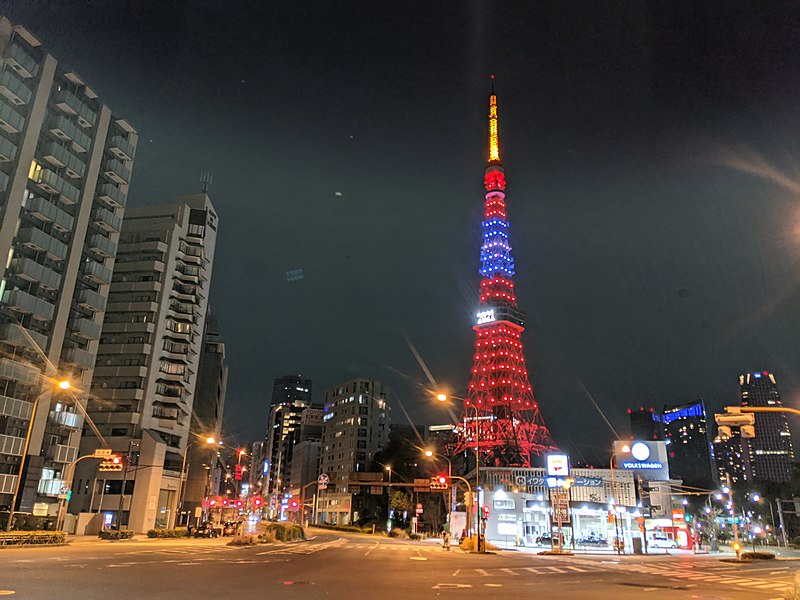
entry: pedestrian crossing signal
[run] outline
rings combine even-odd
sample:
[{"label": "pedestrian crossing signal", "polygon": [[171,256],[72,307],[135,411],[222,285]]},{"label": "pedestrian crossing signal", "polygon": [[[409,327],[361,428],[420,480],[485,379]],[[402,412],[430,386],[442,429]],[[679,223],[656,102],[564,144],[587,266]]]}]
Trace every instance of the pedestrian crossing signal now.
[{"label": "pedestrian crossing signal", "polygon": [[123,470],[123,461],[121,457],[112,455],[101,462],[98,468],[98,471],[103,472],[119,472]]}]

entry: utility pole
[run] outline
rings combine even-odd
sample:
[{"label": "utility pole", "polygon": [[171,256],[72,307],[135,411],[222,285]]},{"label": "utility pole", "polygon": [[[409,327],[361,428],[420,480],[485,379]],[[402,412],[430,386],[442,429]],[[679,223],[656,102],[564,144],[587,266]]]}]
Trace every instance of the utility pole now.
[{"label": "utility pole", "polygon": [[128,466],[132,452],[132,441],[129,443],[127,455],[124,460],[123,466],[120,496],[118,511],[117,530],[121,530],[122,515],[124,506],[126,479]]},{"label": "utility pole", "polygon": [[726,482],[728,490],[728,496],[730,503],[730,510],[733,517],[734,544],[733,546],[737,556],[737,560],[741,560],[741,546],[739,540],[739,536],[737,518],[735,515],[734,505],[733,490],[731,484],[730,474],[726,472]]},{"label": "utility pole", "polygon": [[779,517],[779,521],[782,535],[784,546],[788,548],[788,543],[784,521],[782,506],[781,500],[776,498],[776,504],[778,512]]}]

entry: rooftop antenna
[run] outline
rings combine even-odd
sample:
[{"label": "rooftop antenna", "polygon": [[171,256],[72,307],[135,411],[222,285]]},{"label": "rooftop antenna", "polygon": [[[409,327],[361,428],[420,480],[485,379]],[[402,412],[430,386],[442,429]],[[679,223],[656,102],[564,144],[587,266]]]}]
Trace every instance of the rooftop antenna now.
[{"label": "rooftop antenna", "polygon": [[210,171],[201,171],[200,178],[201,185],[201,189],[204,194],[207,194],[209,188],[212,182],[213,175]]}]

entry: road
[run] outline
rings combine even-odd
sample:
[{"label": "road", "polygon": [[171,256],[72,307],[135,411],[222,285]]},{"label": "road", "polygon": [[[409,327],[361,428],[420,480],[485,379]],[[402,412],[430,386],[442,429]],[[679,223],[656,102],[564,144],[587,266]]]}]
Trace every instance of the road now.
[{"label": "road", "polygon": [[577,600],[653,600],[683,598],[714,600],[782,599],[800,567],[800,562],[779,560],[743,565],[726,563],[710,556],[596,556],[554,557],[507,551],[484,555],[468,554],[455,549],[447,553],[438,544],[395,540],[311,530],[309,541],[249,547],[228,547],[225,540],[134,540],[115,542],[92,541],[56,547],[0,548],[0,595],[23,599],[80,598],[90,600],[235,598],[242,600],[254,598],[304,599],[311,598],[352,599],[465,598],[465,591],[471,597],[507,599],[511,597],[566,598]]}]

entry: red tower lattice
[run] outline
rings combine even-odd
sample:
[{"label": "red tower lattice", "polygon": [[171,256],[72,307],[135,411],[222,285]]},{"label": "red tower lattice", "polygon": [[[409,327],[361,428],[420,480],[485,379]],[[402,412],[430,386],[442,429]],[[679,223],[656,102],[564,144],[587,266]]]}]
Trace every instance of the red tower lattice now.
[{"label": "red tower lattice", "polygon": [[489,158],[484,180],[486,191],[482,226],[483,238],[481,249],[481,281],[478,310],[475,317],[476,343],[471,381],[466,400],[464,418],[459,429],[455,451],[474,451],[477,447],[482,462],[494,466],[531,466],[531,456],[543,454],[556,448],[551,436],[544,423],[533,395],[526,366],[521,335],[524,330],[524,314],[517,307],[513,281],[514,265],[509,240],[505,196],[506,179],[500,158],[496,96],[493,89],[490,98],[489,129]]}]

